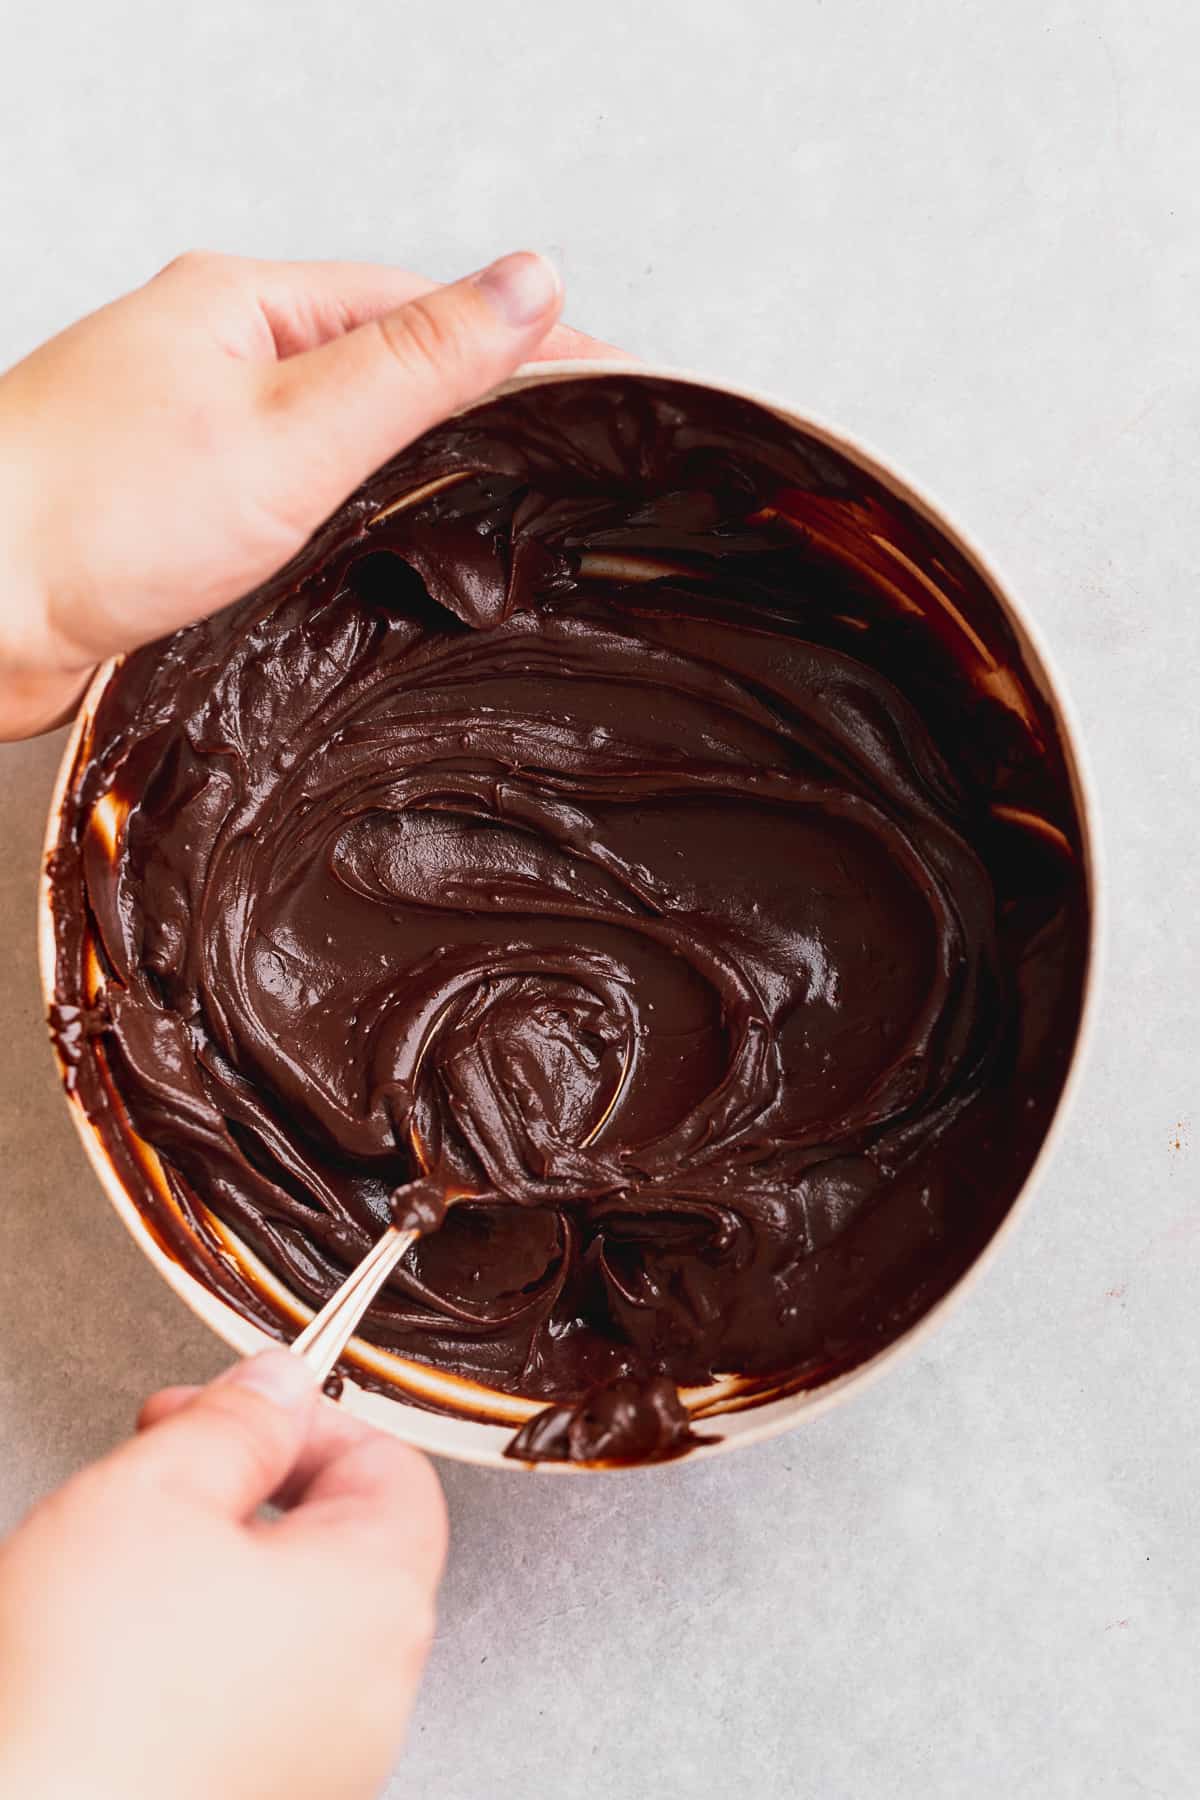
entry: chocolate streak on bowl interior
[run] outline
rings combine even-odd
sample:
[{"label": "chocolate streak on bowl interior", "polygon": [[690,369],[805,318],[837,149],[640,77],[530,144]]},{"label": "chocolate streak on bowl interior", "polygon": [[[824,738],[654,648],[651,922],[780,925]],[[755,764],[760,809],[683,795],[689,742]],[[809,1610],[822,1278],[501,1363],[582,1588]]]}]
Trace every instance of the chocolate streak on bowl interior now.
[{"label": "chocolate streak on bowl interior", "polygon": [[[1029,1171],[1055,1109],[1077,1034],[1091,920],[1080,827],[1055,717],[991,588],[939,529],[849,458],[750,402],[685,384],[625,375],[532,386],[441,426],[374,476],[279,577],[228,613],[126,658],[103,692],[68,786],[51,873],[58,960],[52,1026],[67,1075],[160,1244],[239,1311],[280,1337],[332,1292],[390,1218],[444,1193],[468,1197],[404,1260],[362,1328],[371,1342],[464,1378],[456,1413],[525,1425],[513,1454],[622,1462],[679,1454],[695,1421],[831,1380],[893,1342],[954,1285],[1001,1223]],[[378,1370],[348,1357],[344,1374],[380,1386]]]}]

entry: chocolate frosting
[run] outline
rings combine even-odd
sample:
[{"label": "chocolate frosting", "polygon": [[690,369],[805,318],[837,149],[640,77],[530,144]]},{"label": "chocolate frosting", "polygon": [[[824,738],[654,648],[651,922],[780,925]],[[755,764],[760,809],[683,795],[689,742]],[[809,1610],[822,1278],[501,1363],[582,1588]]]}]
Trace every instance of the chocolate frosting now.
[{"label": "chocolate frosting", "polygon": [[[275,1303],[212,1227],[221,1220],[306,1302],[323,1302],[393,1216],[429,1232],[397,1269],[363,1329],[376,1342],[511,1394],[554,1403],[513,1442],[515,1456],[621,1461],[674,1454],[690,1436],[677,1388],[735,1375],[741,1402],[827,1378],[881,1349],[944,1293],[998,1225],[1036,1154],[1057,1099],[1077,1022],[1089,924],[1078,827],[1055,724],[986,585],[941,534],[843,457],[746,403],[680,384],[627,377],[567,380],[496,401],[432,433],[375,477],[277,580],[232,610],[129,657],[107,689],[74,774],[53,869],[59,952],[55,1031],[69,1073],[156,1231],[182,1261],[247,1314],[282,1331]],[[158,1190],[129,1126],[161,1156],[171,1195]]]}]

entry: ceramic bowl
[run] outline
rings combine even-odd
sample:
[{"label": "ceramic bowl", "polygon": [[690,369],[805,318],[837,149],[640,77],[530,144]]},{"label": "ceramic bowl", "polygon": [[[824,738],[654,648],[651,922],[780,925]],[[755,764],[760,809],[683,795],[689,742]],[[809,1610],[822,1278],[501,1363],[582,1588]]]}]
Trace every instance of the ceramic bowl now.
[{"label": "ceramic bowl", "polygon": [[[774,1397],[740,1394],[736,1378],[683,1394],[691,1412],[713,1436],[686,1451],[687,1460],[702,1461],[794,1428],[862,1388],[932,1332],[997,1253],[1026,1206],[1059,1136],[1078,1072],[1094,1007],[1098,934],[1097,847],[1095,815],[1077,731],[1062,685],[1030,619],[976,546],[909,482],[853,439],[766,395],[665,368],[607,360],[548,363],[526,366],[500,392],[564,380],[619,375],[660,377],[740,397],[777,416],[819,446],[830,448],[882,485],[899,512],[918,520],[927,535],[958,552],[1004,614],[1019,646],[1025,676],[1044,696],[1057,722],[1076,805],[1091,903],[1091,937],[1082,1006],[1070,1067],[1055,1114],[1031,1171],[996,1233],[955,1285],[907,1331],[872,1358],[823,1384]],[[578,1473],[579,1465],[552,1463],[525,1465],[502,1456],[514,1430],[542,1405],[488,1390],[355,1340],[350,1352],[357,1367],[389,1382],[395,1398],[346,1381],[342,1404],[359,1417],[429,1452],[504,1469]],[[252,1354],[274,1341],[181,1267],[160,1242],[124,1185],[102,1139],[76,1099],[67,1093],[68,1107],[99,1182],[138,1247],[191,1310],[238,1354]],[[46,852],[55,848],[65,793],[101,693],[116,664],[107,664],[96,673],[65,748],[49,814]],[[311,1311],[287,1291],[224,1226],[218,1228],[229,1250],[270,1296],[281,1319],[305,1323]],[[48,882],[43,876],[39,907],[39,949],[44,996],[48,1007],[54,990],[55,934]],[[158,1175],[166,1205],[174,1204],[150,1146],[140,1146],[141,1161]],[[471,1418],[428,1410],[429,1403],[456,1406],[475,1415]],[[403,1393],[425,1400],[425,1407],[403,1398]]]}]

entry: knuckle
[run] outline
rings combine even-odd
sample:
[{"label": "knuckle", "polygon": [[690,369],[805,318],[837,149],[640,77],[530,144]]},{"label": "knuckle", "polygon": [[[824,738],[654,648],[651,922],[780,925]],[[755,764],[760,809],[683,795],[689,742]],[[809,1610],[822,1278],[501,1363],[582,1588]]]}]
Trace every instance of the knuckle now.
[{"label": "knuckle", "polygon": [[394,1575],[378,1589],[374,1623],[368,1624],[360,1612],[360,1624],[372,1646],[372,1662],[382,1678],[389,1682],[398,1679],[416,1679],[424,1665],[435,1641],[438,1618],[435,1592],[427,1580],[409,1571]]},{"label": "knuckle", "polygon": [[38,1498],[25,1517],[21,1527],[27,1534],[39,1532],[45,1529],[54,1530],[70,1518],[78,1505],[88,1506],[90,1501],[103,1499],[102,1492],[97,1491],[94,1480],[88,1481],[92,1471],[82,1471],[70,1477],[59,1489]]},{"label": "knuckle", "polygon": [[77,1472],[60,1489],[41,1500],[29,1519],[59,1535],[65,1535],[85,1521],[88,1542],[111,1541],[138,1527],[133,1522],[141,1517],[139,1469],[135,1458],[132,1467],[114,1468],[107,1459]]},{"label": "knuckle", "polygon": [[[385,1532],[393,1529],[393,1512],[398,1508],[403,1512],[408,1543],[418,1548],[426,1579],[434,1583],[445,1561],[449,1535],[448,1511],[442,1485],[429,1459],[411,1446],[380,1436],[368,1441],[361,1454],[370,1458],[385,1479],[387,1499],[379,1508],[378,1523]],[[403,1571],[397,1569],[398,1579],[408,1579]]]},{"label": "knuckle", "polygon": [[161,277],[192,282],[204,281],[219,273],[227,259],[214,252],[202,249],[191,249],[177,255],[168,262],[160,272]]},{"label": "knuckle", "polygon": [[463,344],[456,317],[444,302],[436,304],[422,297],[377,320],[376,325],[386,347],[395,357],[407,374],[432,375],[440,382],[453,379],[461,372],[463,361]]},{"label": "knuckle", "polygon": [[142,1403],[138,1411],[135,1423],[136,1431],[141,1432],[150,1428],[172,1410],[170,1399],[173,1390],[165,1387],[149,1395]]},{"label": "knuckle", "polygon": [[407,1635],[410,1653],[423,1663],[434,1642],[437,1625],[437,1610],[436,1601],[431,1591],[414,1589],[407,1608]]}]

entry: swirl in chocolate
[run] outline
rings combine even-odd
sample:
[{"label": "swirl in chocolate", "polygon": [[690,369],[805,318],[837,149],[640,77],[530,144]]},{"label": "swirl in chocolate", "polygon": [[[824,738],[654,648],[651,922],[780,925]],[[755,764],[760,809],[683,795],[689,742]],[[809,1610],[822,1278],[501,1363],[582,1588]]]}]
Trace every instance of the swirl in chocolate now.
[{"label": "swirl in chocolate", "polygon": [[[567,380],[496,401],[433,433],[374,478],[279,579],[228,613],[129,658],[107,689],[68,801],[54,872],[59,938],[58,1038],[82,1097],[172,1252],[248,1314],[281,1330],[270,1296],[212,1235],[221,1220],[306,1302],[324,1301],[394,1214],[427,1227],[367,1318],[366,1336],[496,1389],[556,1404],[520,1434],[516,1455],[629,1460],[675,1453],[691,1429],[675,1388],[740,1376],[743,1397],[822,1380],[882,1348],[945,1292],[1002,1219],[1034,1157],[1057,1099],[1077,1022],[1089,917],[1074,806],[1054,725],[993,597],[946,538],[845,459],[746,403],[682,385],[627,378]],[[140,1163],[128,1123],[162,1158],[170,1207]]]}]

